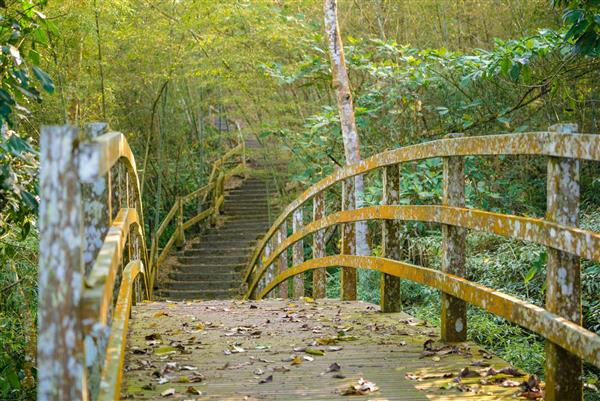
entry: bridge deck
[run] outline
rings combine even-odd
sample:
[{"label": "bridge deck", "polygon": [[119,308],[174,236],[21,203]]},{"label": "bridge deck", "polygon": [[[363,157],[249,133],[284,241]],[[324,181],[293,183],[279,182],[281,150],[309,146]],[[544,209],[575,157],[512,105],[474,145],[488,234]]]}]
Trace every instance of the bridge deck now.
[{"label": "bridge deck", "polygon": [[[437,329],[416,321],[406,314],[380,314],[376,306],[364,302],[267,300],[258,302],[222,301],[168,303],[164,302],[146,303],[135,306],[131,322],[124,376],[124,397],[145,400],[181,399],[186,400],[325,400],[349,398],[343,395],[362,378],[378,387],[377,391],[349,397],[358,400],[513,400],[520,387],[514,386],[527,380],[527,376],[518,377],[508,374],[482,375],[491,368],[498,370],[507,367],[507,363],[482,351],[476,345],[468,344],[453,348],[440,345]],[[459,380],[461,370],[472,372]]]}]

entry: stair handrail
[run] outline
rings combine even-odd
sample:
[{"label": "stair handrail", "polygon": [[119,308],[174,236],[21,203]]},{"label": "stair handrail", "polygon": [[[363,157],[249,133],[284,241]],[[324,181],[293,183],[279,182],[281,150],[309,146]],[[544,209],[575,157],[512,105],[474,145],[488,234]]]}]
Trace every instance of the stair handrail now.
[{"label": "stair handrail", "polygon": [[[40,213],[39,217],[40,249],[39,258],[38,399],[107,401],[119,399],[128,323],[131,307],[137,301],[151,299],[160,258],[157,252],[157,239],[148,253],[143,220],[143,209],[135,158],[126,138],[122,133],[109,131],[106,123],[88,124],[84,132],[70,125],[42,127],[40,138]],[[243,140],[214,163],[215,173],[207,185],[179,198],[156,232],[162,234],[171,220],[177,216],[177,238],[182,241],[185,230],[209,216],[218,217],[223,203],[224,179],[234,174],[245,172],[245,144]],[[183,212],[185,204],[210,192],[213,206],[186,220]],[[227,163],[238,153],[243,160],[235,167],[227,170]]]},{"label": "stair handrail", "polygon": [[[208,218],[214,223],[217,217],[221,213],[224,202],[224,183],[228,177],[238,174],[245,174],[246,168],[246,146],[242,136],[240,136],[239,143],[228,151],[221,157],[213,162],[207,185],[182,196],[178,196],[174,204],[165,216],[152,236],[150,256],[152,265],[156,267],[150,283],[154,285],[158,268],[165,260],[173,246],[181,247],[185,242],[185,231]],[[195,200],[204,203],[209,202],[211,206],[199,212],[185,221],[185,206]],[[177,222],[177,226],[163,248],[159,251],[159,243],[162,236],[169,225],[175,218]],[[235,167],[227,169],[226,166],[234,156],[239,156],[240,160]]]},{"label": "stair handrail", "polygon": [[[557,124],[545,132],[538,132],[466,137],[454,133],[443,139],[391,150],[338,170],[309,188],[287,206],[259,243],[245,270],[244,278],[247,288],[244,298],[262,299],[279,286],[279,297],[288,295],[288,279],[300,277],[307,271],[313,271],[313,289],[325,287],[325,267],[343,267],[342,277],[353,278],[347,272],[362,268],[382,272],[382,311],[396,311],[387,304],[400,305],[400,278],[426,285],[442,291],[441,335],[444,342],[465,342],[467,325],[466,304],[472,304],[504,318],[544,337],[547,343],[546,389],[582,388],[581,360],[600,368],[600,336],[582,327],[580,291],[581,285],[579,257],[600,262],[600,233],[578,228],[580,160],[600,161],[600,135],[579,134],[575,124]],[[500,155],[539,155],[548,157],[548,210],[544,220],[465,208],[465,189],[464,159],[468,156],[495,156]],[[482,231],[546,246],[548,250],[546,309],[465,279],[465,237],[467,229]],[[443,205],[400,205],[400,163],[438,157],[444,160]],[[399,221],[421,221],[442,224],[442,271],[400,261]],[[382,221],[383,253],[381,257],[346,254],[326,256],[321,234],[326,228],[375,220]],[[325,216],[325,190],[358,175],[383,169],[384,205],[342,211]],[[313,259],[303,261],[304,254],[297,255],[296,248],[309,235],[313,236]],[[342,279],[341,298],[347,300],[356,299],[356,281],[349,284]],[[313,198],[313,221],[304,226],[301,217],[305,204]],[[291,236],[281,229],[294,214],[294,229]],[[295,247],[292,264],[288,269],[288,248]],[[564,400],[550,390],[546,394],[553,401]],[[318,271],[321,282],[314,281]],[[305,295],[301,292],[294,297]]]}]

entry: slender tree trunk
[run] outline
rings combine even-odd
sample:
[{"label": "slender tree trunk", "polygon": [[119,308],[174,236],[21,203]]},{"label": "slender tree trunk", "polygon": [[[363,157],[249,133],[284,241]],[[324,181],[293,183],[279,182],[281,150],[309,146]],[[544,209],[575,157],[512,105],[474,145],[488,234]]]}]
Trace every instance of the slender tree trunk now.
[{"label": "slender tree trunk", "polygon": [[[336,92],[346,161],[347,165],[358,163],[360,159],[360,147],[353,108],[353,102],[345,60],[343,46],[338,25],[337,10],[337,0],[325,0],[324,12],[325,16],[325,27],[331,61],[334,87]],[[356,251],[358,255],[370,255],[370,250],[367,240],[367,226],[365,222],[358,222],[356,226]],[[364,180],[362,175],[354,178],[354,204],[357,209],[364,205]]]}]

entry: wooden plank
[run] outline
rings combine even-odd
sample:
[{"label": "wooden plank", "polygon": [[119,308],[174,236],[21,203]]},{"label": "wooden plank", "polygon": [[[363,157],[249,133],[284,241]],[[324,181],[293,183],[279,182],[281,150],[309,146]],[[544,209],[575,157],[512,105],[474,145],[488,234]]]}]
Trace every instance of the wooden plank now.
[{"label": "wooden plank", "polygon": [[[442,340],[446,342],[464,342],[467,338],[467,304],[462,300],[448,294],[442,293],[441,298],[441,332]],[[461,277],[465,277],[466,247],[466,232],[463,228],[450,225],[442,225],[442,257],[441,267],[442,271]],[[443,197],[442,202],[444,206],[465,207],[465,191],[464,158],[460,156],[454,157],[445,157],[443,161]],[[459,138],[463,134],[454,134]]]},{"label": "wooden plank", "polygon": [[[318,269],[313,271],[313,293],[312,295],[314,299],[326,298],[326,269]],[[318,258],[326,256],[325,249],[325,230],[317,230],[313,236],[313,258]],[[313,221],[317,221],[325,217],[325,197],[323,193],[318,193],[313,199]]]},{"label": "wooden plank", "polygon": [[84,364],[83,323],[79,308],[84,275],[83,251],[85,246],[82,233],[83,221],[80,184],[78,174],[77,128],[69,126],[42,127],[40,139],[40,202],[39,225],[40,230],[39,277],[37,372],[38,385],[37,390],[37,401],[78,401],[86,399],[87,389],[85,384]]},{"label": "wooden plank", "polygon": [[[302,240],[300,240],[293,245],[292,256],[292,262],[293,266],[301,264],[304,260],[304,244]],[[304,278],[302,275],[294,276],[293,285],[294,292],[293,296],[296,298],[303,297],[304,295]],[[293,217],[293,232],[296,232],[302,229],[303,223],[303,211],[301,207],[294,212]]]},{"label": "wooden plank", "polygon": [[[401,297],[400,278],[382,273],[381,277],[380,294],[380,303],[381,311],[385,313],[396,312],[400,312],[402,308]],[[395,220],[384,220],[382,223],[382,256],[389,259],[402,260],[401,247],[401,228],[399,222]],[[400,201],[400,165],[385,167],[383,170],[383,204],[388,205],[398,205]]]},{"label": "wooden plank", "polygon": [[[440,356],[437,362],[430,357],[421,357],[424,342],[433,339],[440,348],[438,330],[403,313],[381,314],[376,305],[363,302],[345,302],[324,300],[308,303],[301,301],[289,305],[289,300],[268,300],[259,302],[214,301],[189,303],[147,303],[135,307],[131,321],[123,389],[123,396],[137,400],[166,400],[160,394],[171,387],[177,392],[172,399],[273,401],[292,400],[324,401],[333,399],[407,401],[514,401],[515,388],[479,384],[481,377],[464,378],[460,381],[472,391],[461,392],[451,385],[461,370],[466,367],[477,373],[490,369],[470,366],[472,362],[480,359],[479,347],[471,343],[457,352]],[[149,346],[144,336],[169,330],[168,338],[183,347],[168,356],[157,352],[164,344]],[[379,390],[365,395],[341,396],[340,392],[357,382],[360,377],[375,383]],[[168,362],[176,368],[163,374],[171,379],[161,385],[151,373],[163,370]],[[506,362],[494,357],[486,361],[496,370],[509,366]],[[322,350],[325,355],[319,356],[296,350],[307,347]],[[337,341],[339,327],[346,327],[349,341]],[[226,355],[223,350],[232,350],[234,342],[245,351]],[[330,339],[333,345],[310,345],[319,339]],[[133,346],[148,350],[147,354],[132,353]],[[198,383],[185,383],[199,374],[204,378]],[[202,392],[200,396],[187,393],[189,386]],[[339,364],[339,372],[327,372],[333,363]],[[300,363],[293,365],[291,355],[299,356]],[[340,347],[339,351],[330,351],[329,346]],[[202,331],[194,329],[199,325],[205,325]],[[270,376],[272,381],[258,384]],[[189,366],[192,370],[184,370],[182,366]]]},{"label": "wooden plank", "polygon": [[[581,294],[581,274],[579,257],[573,254],[560,251],[554,248],[548,248],[547,252],[546,285],[546,309],[577,324],[582,325]],[[580,160],[554,157],[549,157],[547,168],[547,206],[546,219],[567,226],[577,227],[579,222],[580,186],[579,182],[580,168]],[[583,399],[583,371],[581,359],[551,341],[547,341],[545,353],[545,372],[547,383],[545,401],[579,401]],[[550,131],[567,136],[572,133],[577,131],[577,124],[560,124],[550,127]]]},{"label": "wooden plank", "polygon": [[[357,300],[357,273],[355,269],[345,267],[341,267],[340,299],[345,300]],[[349,224],[344,224],[342,228],[342,239],[341,254],[346,255],[356,255],[356,226],[354,222]],[[355,209],[355,188],[353,178],[342,182],[342,210],[351,210]]]}]

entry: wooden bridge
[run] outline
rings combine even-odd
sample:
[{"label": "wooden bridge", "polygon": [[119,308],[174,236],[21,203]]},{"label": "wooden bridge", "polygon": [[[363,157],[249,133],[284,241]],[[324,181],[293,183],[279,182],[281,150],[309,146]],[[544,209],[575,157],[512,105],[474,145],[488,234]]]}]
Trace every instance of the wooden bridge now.
[{"label": "wooden bridge", "polygon": [[[215,163],[206,186],[178,200],[147,244],[135,160],[123,134],[107,131],[105,124],[92,124],[82,135],[73,127],[44,127],[41,138],[40,282],[38,368],[38,400],[108,400],[129,399],[260,400],[352,398],[370,400],[487,400],[540,399],[559,401],[582,400],[582,360],[600,368],[600,336],[581,327],[580,258],[600,261],[600,234],[578,228],[580,160],[600,161],[600,136],[576,133],[575,125],[557,125],[544,132],[468,137],[455,136],[385,152],[341,169],[305,191],[284,209],[254,248],[247,247],[245,268],[232,270],[240,284],[239,298],[228,300],[156,301],[155,289],[162,291],[159,273],[169,255],[186,257],[173,249],[184,246],[186,233],[203,222],[216,223],[227,208],[225,184],[227,176],[253,174],[247,163],[244,139]],[[543,220],[465,208],[465,156],[532,155],[548,158],[547,213]],[[483,231],[548,247],[545,309],[465,279],[465,230]],[[545,384],[467,342],[467,303],[486,310],[547,338]],[[400,163],[438,157],[444,160],[443,205],[405,206],[399,202]],[[402,221],[420,221],[441,224],[443,237],[442,270],[435,270],[401,261],[399,227]],[[329,190],[342,187],[356,176],[379,170],[384,175],[383,205],[344,211],[327,202]],[[436,328],[400,312],[400,278],[441,290],[441,328]],[[355,221],[381,220],[383,256],[355,256],[352,250]],[[382,271],[382,307],[356,301],[356,272],[358,268]],[[342,267],[341,300],[325,299],[325,268]],[[324,244],[325,229],[342,225],[342,255],[327,255]],[[312,294],[305,293],[303,273],[313,270]],[[304,261],[305,242],[312,241],[312,258]],[[216,277],[214,268],[205,272],[208,279]],[[207,266],[193,263],[197,271]],[[270,295],[280,298],[260,300]]]}]

